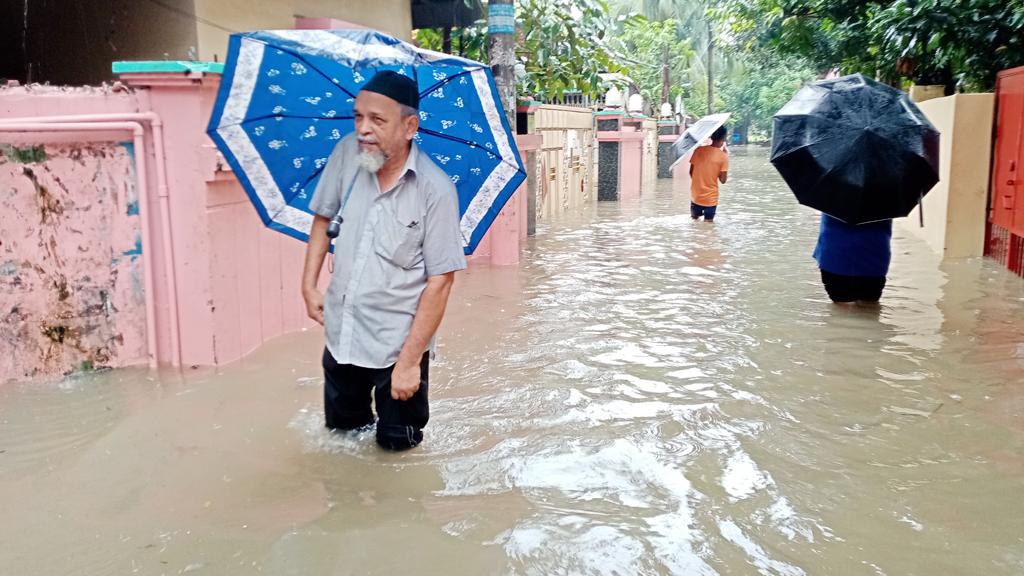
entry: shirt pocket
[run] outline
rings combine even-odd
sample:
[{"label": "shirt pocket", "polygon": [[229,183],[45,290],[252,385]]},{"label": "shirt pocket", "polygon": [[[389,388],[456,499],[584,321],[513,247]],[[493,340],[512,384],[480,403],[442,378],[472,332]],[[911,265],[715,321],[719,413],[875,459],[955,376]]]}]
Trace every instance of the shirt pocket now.
[{"label": "shirt pocket", "polygon": [[375,251],[378,255],[399,267],[405,269],[411,269],[423,262],[422,246],[424,238],[424,226],[422,218],[403,218],[392,213],[385,212],[380,219],[375,240]]}]

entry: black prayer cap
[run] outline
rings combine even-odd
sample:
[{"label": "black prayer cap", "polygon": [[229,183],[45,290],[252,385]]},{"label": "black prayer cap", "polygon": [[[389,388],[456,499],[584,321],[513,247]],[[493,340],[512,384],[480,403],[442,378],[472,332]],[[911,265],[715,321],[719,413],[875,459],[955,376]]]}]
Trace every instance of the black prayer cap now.
[{"label": "black prayer cap", "polygon": [[401,104],[418,110],[420,101],[418,87],[415,81],[406,76],[390,70],[378,72],[361,90],[377,93],[388,97]]}]

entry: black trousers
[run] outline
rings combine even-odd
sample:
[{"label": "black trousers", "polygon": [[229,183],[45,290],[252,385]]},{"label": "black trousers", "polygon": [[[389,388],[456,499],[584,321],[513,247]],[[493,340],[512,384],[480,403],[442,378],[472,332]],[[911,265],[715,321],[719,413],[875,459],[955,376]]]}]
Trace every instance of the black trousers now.
[{"label": "black trousers", "polygon": [[886,283],[886,277],[856,276],[841,275],[821,270],[821,277],[826,291],[833,302],[842,303],[859,301],[868,302],[876,302],[880,299]]},{"label": "black trousers", "polygon": [[376,438],[379,445],[388,450],[404,450],[417,446],[423,439],[422,430],[429,420],[428,391],[429,351],[423,355],[420,365],[420,387],[412,397],[405,401],[394,400],[391,395],[391,376],[393,367],[378,369],[339,364],[325,347],[322,362],[325,376],[324,397],[325,420],[327,429],[352,430],[373,424],[375,420],[371,405],[371,395],[376,404],[377,417]]}]

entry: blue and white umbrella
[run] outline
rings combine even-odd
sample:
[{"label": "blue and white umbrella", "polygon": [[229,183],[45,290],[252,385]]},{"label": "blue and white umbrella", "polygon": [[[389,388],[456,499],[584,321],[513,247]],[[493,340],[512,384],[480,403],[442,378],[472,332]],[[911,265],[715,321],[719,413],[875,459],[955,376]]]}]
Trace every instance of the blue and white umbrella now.
[{"label": "blue and white umbrella", "polygon": [[489,67],[481,63],[421,49],[378,32],[363,30],[282,30],[232,34],[222,82],[207,131],[234,170],[267,226],[306,241],[313,220],[308,205],[328,157],[340,139],[354,130],[354,99],[361,88],[378,71],[393,70],[414,78],[421,89],[420,129],[414,140],[447,173],[458,190],[464,250],[470,255],[506,202],[526,176]]}]

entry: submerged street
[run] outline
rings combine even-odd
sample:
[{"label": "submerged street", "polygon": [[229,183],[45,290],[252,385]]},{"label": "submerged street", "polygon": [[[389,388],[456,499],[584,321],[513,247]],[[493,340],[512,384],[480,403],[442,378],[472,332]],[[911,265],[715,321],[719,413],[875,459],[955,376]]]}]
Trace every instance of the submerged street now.
[{"label": "submerged street", "polygon": [[0,387],[0,565],[11,574],[574,574],[1019,574],[1024,571],[1024,388],[1024,282],[989,260],[943,261],[900,225],[896,225],[889,283],[879,308],[843,308],[827,300],[812,255],[819,214],[798,205],[767,160],[766,148],[735,149],[715,224],[690,221],[688,197],[673,194],[669,179],[634,204],[611,202],[540,225],[519,267],[474,266],[459,276],[440,335],[438,360],[431,366],[431,420],[420,448],[396,455],[378,450],[372,435],[333,435],[323,429],[320,331],[284,336],[233,366],[173,373],[132,369]]}]

